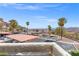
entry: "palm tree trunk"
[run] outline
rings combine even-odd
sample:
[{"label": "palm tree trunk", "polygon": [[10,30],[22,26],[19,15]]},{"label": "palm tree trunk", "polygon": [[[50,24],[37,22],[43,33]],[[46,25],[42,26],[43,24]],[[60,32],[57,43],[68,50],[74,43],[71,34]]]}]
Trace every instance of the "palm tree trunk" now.
[{"label": "palm tree trunk", "polygon": [[63,33],[62,26],[61,27],[61,41],[62,39]]},{"label": "palm tree trunk", "polygon": [[27,27],[27,35],[28,33],[28,25]]}]

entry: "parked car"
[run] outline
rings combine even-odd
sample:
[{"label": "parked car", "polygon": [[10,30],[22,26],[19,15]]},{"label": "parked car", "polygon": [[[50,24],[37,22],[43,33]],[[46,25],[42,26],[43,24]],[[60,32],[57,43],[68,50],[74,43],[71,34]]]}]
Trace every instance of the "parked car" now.
[{"label": "parked car", "polygon": [[45,40],[45,42],[55,42],[52,40]]}]

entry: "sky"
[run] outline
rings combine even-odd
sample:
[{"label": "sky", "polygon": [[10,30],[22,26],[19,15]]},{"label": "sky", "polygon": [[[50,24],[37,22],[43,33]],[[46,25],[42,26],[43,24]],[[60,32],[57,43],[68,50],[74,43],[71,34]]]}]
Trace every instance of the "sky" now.
[{"label": "sky", "polygon": [[25,22],[29,21],[30,23],[29,28],[47,28],[48,24],[49,25],[53,26],[51,27],[54,28],[58,27],[58,23],[57,25],[58,21],[58,19],[62,17],[65,17],[67,20],[67,24],[66,22],[65,27],[79,27],[79,4],[75,3],[0,3],[0,18],[2,18],[5,20],[3,21],[9,22],[9,20],[14,19],[15,19],[18,23],[19,24],[24,27],[26,27],[26,26]]}]

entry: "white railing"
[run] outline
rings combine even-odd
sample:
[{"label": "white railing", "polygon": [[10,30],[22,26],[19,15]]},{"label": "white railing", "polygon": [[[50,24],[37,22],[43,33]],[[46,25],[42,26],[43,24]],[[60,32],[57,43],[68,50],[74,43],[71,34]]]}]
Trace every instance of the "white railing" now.
[{"label": "white railing", "polygon": [[[57,56],[72,56],[57,44],[53,42],[48,43],[44,42],[39,43],[41,42],[39,42],[35,43],[37,42],[32,42],[30,43],[0,43],[0,52],[3,52],[1,51],[6,52],[41,52],[41,57],[43,53],[48,53],[48,56],[51,52],[52,55]],[[39,54],[38,53],[38,55],[39,55]]]}]

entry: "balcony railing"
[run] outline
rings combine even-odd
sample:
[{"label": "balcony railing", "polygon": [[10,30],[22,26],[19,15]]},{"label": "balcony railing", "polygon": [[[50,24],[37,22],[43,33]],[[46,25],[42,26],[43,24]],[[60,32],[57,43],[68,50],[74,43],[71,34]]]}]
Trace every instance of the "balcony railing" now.
[{"label": "balcony railing", "polygon": [[44,42],[39,43],[41,42],[35,43],[37,42],[32,42],[30,43],[1,43],[0,46],[0,53],[3,53],[1,52],[6,53],[8,54],[6,55],[15,55],[13,56],[17,55],[30,56],[51,56],[49,55],[54,56],[72,56],[57,44],[53,42],[48,43]]}]

